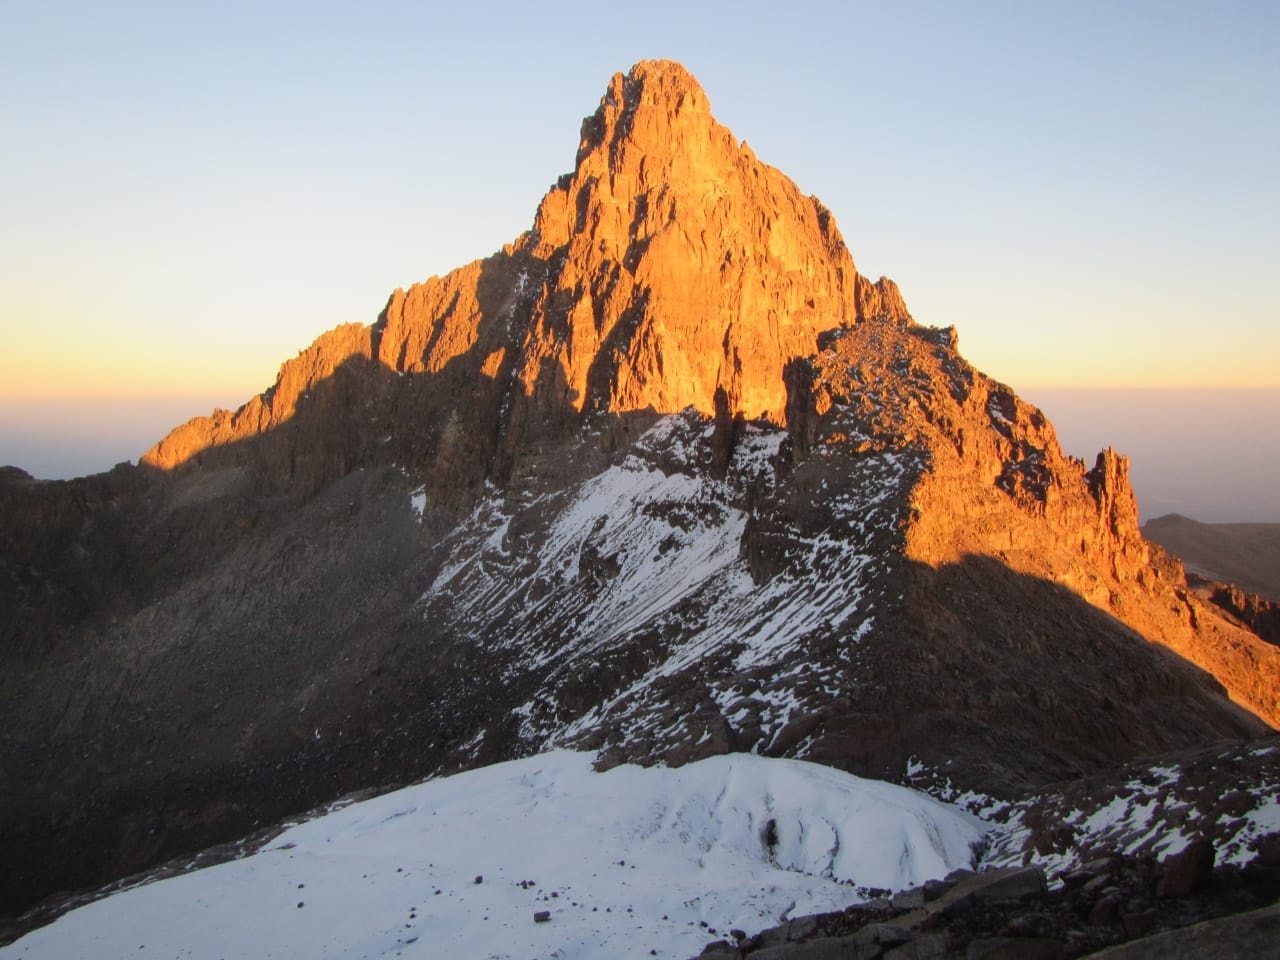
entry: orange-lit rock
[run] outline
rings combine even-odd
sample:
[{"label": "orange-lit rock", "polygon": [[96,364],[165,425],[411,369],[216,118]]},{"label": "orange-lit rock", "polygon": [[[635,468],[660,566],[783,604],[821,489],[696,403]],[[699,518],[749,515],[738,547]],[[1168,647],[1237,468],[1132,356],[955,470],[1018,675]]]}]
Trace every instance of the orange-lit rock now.
[{"label": "orange-lit rock", "polygon": [[[683,66],[667,61],[649,61],[613,78],[596,112],[584,120],[575,171],[561,178],[540,204],[532,229],[499,254],[395,293],[372,331],[347,326],[323,335],[300,357],[283,365],[277,386],[234,414],[218,413],[180,427],[145,456],[144,463],[175,469],[203,450],[278,429],[294,412],[299,396],[349,358],[375,356],[383,370],[416,378],[414,406],[461,418],[462,429],[478,436],[489,425],[472,423],[476,405],[457,402],[457,386],[484,378],[482,411],[505,405],[508,421],[501,430],[508,443],[574,422],[582,412],[714,410],[716,390],[722,390],[732,411],[782,422],[786,397],[782,374],[786,363],[815,352],[817,333],[871,316],[907,322],[907,310],[896,285],[859,276],[829,211],[714,121],[705,93]],[[484,440],[478,453],[491,461],[497,452]]]},{"label": "orange-lit rock", "polygon": [[[926,464],[912,490],[904,530],[904,556],[938,570],[977,557],[990,558],[1014,572],[1058,584],[1129,626],[1146,640],[1163,645],[1216,678],[1236,702],[1274,726],[1280,726],[1280,651],[1187,590],[1182,566],[1142,538],[1126,458],[1109,449],[1099,454],[1093,467],[1063,455],[1052,426],[1041,411],[973,368],[958,353],[953,332],[868,322],[845,331],[811,363],[811,376],[792,388],[807,399],[808,409],[792,419],[801,449],[823,444],[842,449],[918,451]],[[921,587],[919,617],[943,619],[950,600]],[[982,606],[982,590],[972,602]]]}]

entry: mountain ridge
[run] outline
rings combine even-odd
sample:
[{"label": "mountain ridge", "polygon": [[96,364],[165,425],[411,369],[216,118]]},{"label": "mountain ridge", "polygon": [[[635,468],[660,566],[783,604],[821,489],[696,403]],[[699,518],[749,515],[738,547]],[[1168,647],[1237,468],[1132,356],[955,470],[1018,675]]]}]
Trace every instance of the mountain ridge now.
[{"label": "mountain ridge", "polygon": [[[471,384],[488,415],[508,379],[523,386],[523,397],[508,390],[497,402],[514,442],[594,411],[697,409],[713,415],[718,391],[732,411],[781,423],[786,398],[780,372],[785,363],[811,352],[818,332],[873,315],[910,322],[897,286],[884,278],[873,284],[858,273],[828,210],[754,155],[711,117],[706,96],[688,71],[671,61],[643,61],[627,75],[615,74],[595,113],[584,120],[574,173],[561,177],[539,204],[533,228],[497,254],[392,294],[376,324],[335,327],[282,367],[276,385],[233,413],[223,410],[180,426],[143,455],[142,464],[172,471],[198,453],[279,428],[294,416],[299,398],[348,360],[375,361],[396,374],[444,374],[450,385]],[[467,412],[433,395],[426,402],[461,417]]]},{"label": "mountain ridge", "polygon": [[[603,767],[629,760],[676,763],[734,750],[813,759],[863,775],[902,779],[910,758],[944,768],[955,782],[1008,794],[1142,755],[1261,734],[1280,717],[1280,654],[1188,591],[1180,566],[1142,540],[1124,458],[1104,451],[1092,469],[1063,455],[1044,414],[962,360],[954,330],[916,326],[894,284],[860,277],[830,214],[712,120],[704,93],[681,66],[653,60],[616,76],[583,128],[575,167],[545,195],[531,230],[498,253],[392,295],[376,324],[339,326],[282,366],[276,384],[234,412],[221,410],[175,429],[133,467],[58,486],[2,475],[0,701],[8,705],[0,758],[23,779],[0,787],[0,855],[17,865],[2,891],[9,905],[242,834],[252,825],[357,790],[568,746],[596,750]],[[94,851],[69,874],[73,850]]]}]

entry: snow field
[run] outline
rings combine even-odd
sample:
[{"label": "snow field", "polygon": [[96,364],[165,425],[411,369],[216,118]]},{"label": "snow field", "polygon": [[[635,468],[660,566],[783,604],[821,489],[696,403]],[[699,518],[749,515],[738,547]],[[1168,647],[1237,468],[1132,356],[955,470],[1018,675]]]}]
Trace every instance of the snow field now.
[{"label": "snow field", "polygon": [[[624,766],[596,774],[590,754],[557,751],[428,782],[350,806],[288,829],[251,857],[125,891],[74,911],[0,951],[0,958],[172,957],[177,958],[387,957],[530,958],[687,957],[734,927],[752,932],[791,916],[842,908],[857,899],[855,886],[901,889],[967,866],[986,827],[976,818],[907,788],[861,779],[813,764],[741,754],[714,757],[676,769]],[[534,922],[538,911],[549,911],[550,922]]]}]

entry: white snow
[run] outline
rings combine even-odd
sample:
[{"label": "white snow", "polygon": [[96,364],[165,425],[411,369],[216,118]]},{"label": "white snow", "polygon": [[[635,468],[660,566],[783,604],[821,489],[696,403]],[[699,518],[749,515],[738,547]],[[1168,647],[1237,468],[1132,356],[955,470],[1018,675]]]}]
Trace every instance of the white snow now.
[{"label": "white snow", "polygon": [[1012,422],[1006,417],[1001,409],[999,399],[993,395],[988,401],[987,410],[988,414],[994,423],[1009,424]]},{"label": "white snow", "polygon": [[1260,799],[1257,807],[1247,815],[1248,823],[1246,829],[1250,836],[1263,836],[1270,833],[1280,831],[1280,793]]},{"label": "white snow", "polygon": [[[182,957],[187,958],[371,957],[546,958],[689,956],[732,927],[752,932],[791,916],[842,908],[857,899],[857,886],[900,889],[969,865],[985,827],[978,819],[907,788],[861,779],[810,763],[742,755],[718,756],[676,769],[626,766],[595,774],[590,754],[558,751],[435,780],[355,804],[285,830],[265,849],[247,858],[122,892],[76,910],[0,951],[0,958]],[[768,821],[773,820],[776,844],[766,845]],[[534,923],[534,913],[550,910],[550,922]]]}]

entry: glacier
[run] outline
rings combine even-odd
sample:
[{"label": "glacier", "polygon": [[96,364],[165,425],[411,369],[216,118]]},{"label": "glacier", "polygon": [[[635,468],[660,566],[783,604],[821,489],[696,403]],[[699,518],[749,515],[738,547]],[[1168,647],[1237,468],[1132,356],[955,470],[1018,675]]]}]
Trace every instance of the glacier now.
[{"label": "glacier", "polygon": [[857,777],[804,761],[735,754],[716,756],[677,768],[624,765],[596,773],[590,753],[557,750],[417,784],[291,825],[246,858],[128,889],[80,908],[0,950],[0,958],[172,957],[197,959],[289,957],[332,958],[419,957],[499,958],[688,957],[732,929],[753,932],[793,916],[843,908],[871,888],[899,890],[971,865],[987,826],[974,816],[909,788]]}]

